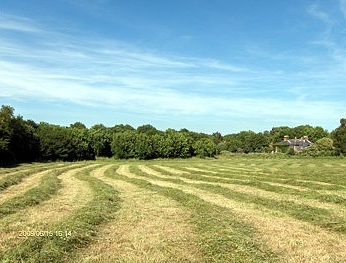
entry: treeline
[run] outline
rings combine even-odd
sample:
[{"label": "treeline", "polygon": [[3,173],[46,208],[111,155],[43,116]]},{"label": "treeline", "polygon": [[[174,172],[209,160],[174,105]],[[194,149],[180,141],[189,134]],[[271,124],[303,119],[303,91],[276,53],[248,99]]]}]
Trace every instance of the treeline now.
[{"label": "treeline", "polygon": [[211,134],[199,133],[183,129],[177,131],[171,128],[163,132],[148,124],[140,126],[136,129],[129,125],[122,124],[109,127],[99,124],[87,128],[82,122],[77,122],[67,127],[60,126],[42,122],[38,124],[31,120],[25,120],[20,116],[15,116],[13,107],[8,106],[2,106],[0,112],[0,164],[5,165],[21,162],[42,161],[53,161],[60,160],[65,161],[92,160],[98,157],[113,157],[123,159],[135,158],[142,159],[167,158],[188,158],[193,156],[208,157],[213,157],[223,151],[243,153],[260,152],[273,152],[273,143],[281,141],[284,135],[288,135],[292,138],[308,135],[310,140],[314,142],[327,138],[332,144],[333,154],[345,154],[346,132],[346,121],[342,118],[340,127],[330,134],[321,127],[314,127],[307,125],[298,126],[294,128],[283,126],[274,128],[270,131],[256,133],[252,131],[244,131],[234,134],[222,135],[218,132]]}]

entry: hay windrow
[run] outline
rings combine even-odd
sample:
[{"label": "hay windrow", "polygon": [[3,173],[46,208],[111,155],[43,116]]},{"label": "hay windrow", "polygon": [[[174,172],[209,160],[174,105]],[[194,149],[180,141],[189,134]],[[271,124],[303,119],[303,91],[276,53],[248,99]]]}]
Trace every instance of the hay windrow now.
[{"label": "hay windrow", "polygon": [[177,184],[165,181],[155,180],[139,176],[129,171],[129,166],[124,165],[119,168],[117,172],[122,175],[129,177],[129,178],[144,179],[149,183],[163,187],[171,187],[196,196],[203,200],[222,207],[228,208],[241,219],[248,223],[252,224],[257,230],[257,239],[265,244],[277,253],[282,255],[281,257],[283,262],[298,262],[302,263],[319,262],[331,263],[342,262],[346,261],[346,240],[345,235],[341,234],[332,233],[317,226],[297,220],[278,212],[274,214],[272,211],[264,209],[260,210],[256,207],[251,205],[229,199],[217,194],[214,194],[204,190],[197,189],[193,186]]},{"label": "hay windrow", "polygon": [[[335,215],[342,217],[346,217],[346,209],[336,204],[327,203],[316,200],[305,198],[301,196],[296,196],[288,194],[282,193],[277,193],[260,189],[252,186],[228,183],[209,182],[205,182],[200,180],[196,180],[188,179],[183,177],[175,176],[174,178],[190,184],[197,184],[214,185],[223,187],[239,193],[242,193],[257,197],[261,197],[274,200],[281,201],[285,201],[292,202],[297,204],[301,204],[308,205],[319,208],[326,209],[333,211]],[[138,165],[138,168],[145,173],[156,176],[160,178],[171,179],[171,177],[163,174],[146,166],[142,165]],[[215,179],[215,177],[206,175],[197,175],[203,177],[211,178]]]},{"label": "hay windrow", "polygon": [[32,174],[26,177],[18,184],[13,185],[7,188],[1,193],[0,198],[0,204],[9,199],[15,196],[19,195],[23,193],[29,189],[35,187],[39,184],[42,177],[52,171],[55,171],[61,169],[66,169],[66,167],[72,168],[76,166],[80,166],[80,164],[68,164],[70,165],[64,167],[64,165],[59,164],[57,165],[53,165],[53,167],[47,167],[47,170]]},{"label": "hay windrow", "polygon": [[51,171],[52,170],[46,170],[41,172],[40,172],[29,176],[25,178],[18,184],[13,185],[7,188],[1,193],[0,198],[0,204],[9,199],[26,191],[29,189],[38,185],[42,177]]},{"label": "hay windrow", "polygon": [[199,252],[194,245],[195,236],[189,223],[189,213],[185,211],[174,201],[159,195],[154,192],[142,189],[132,184],[123,181],[102,177],[102,173],[111,166],[105,166],[93,174],[97,176],[120,192],[122,203],[121,209],[117,212],[116,219],[102,227],[99,233],[99,239],[85,250],[80,257],[85,258],[79,262],[199,262],[200,257]]},{"label": "hay windrow", "polygon": [[20,238],[18,234],[21,231],[40,230],[44,231],[48,229],[43,229],[45,225],[61,220],[70,215],[75,211],[83,206],[92,199],[93,194],[87,182],[76,179],[74,175],[83,170],[95,166],[94,164],[92,165],[85,166],[78,168],[72,169],[66,172],[62,173],[59,177],[61,180],[62,187],[54,197],[36,206],[32,206],[18,212],[0,220],[0,251],[23,241],[23,238]]},{"label": "hay windrow", "polygon": [[189,172],[185,171],[172,168],[167,166],[159,165],[154,165],[154,167],[158,167],[158,168],[168,172],[172,174],[178,175],[185,174],[189,174]]},{"label": "hay windrow", "polygon": [[59,177],[61,180],[62,187],[54,198],[43,203],[36,210],[34,206],[31,210],[29,210],[26,216],[28,224],[32,224],[38,222],[57,221],[71,214],[76,210],[84,206],[88,202],[93,198],[93,194],[87,182],[78,179],[73,176],[81,171],[95,166],[94,164],[86,166],[80,168],[72,169],[60,175]]},{"label": "hay windrow", "polygon": [[[185,160],[129,161],[100,160],[93,162],[30,164],[0,169],[2,185],[0,196],[0,262],[21,262],[21,252],[25,253],[24,262],[36,262],[39,258],[44,262],[41,252],[54,256],[53,262],[103,263],[124,262],[261,262],[290,263],[297,262],[346,263],[346,221],[344,159],[262,159],[249,156],[236,156],[229,159]],[[77,235],[69,240],[30,238],[18,238],[19,230],[46,230],[50,229],[73,228]],[[48,186],[53,186],[54,191],[49,191]]]}]

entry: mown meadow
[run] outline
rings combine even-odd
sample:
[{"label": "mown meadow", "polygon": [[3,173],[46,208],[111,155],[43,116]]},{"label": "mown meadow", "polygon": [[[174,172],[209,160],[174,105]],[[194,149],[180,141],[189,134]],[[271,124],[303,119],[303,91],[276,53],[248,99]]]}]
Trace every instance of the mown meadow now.
[{"label": "mown meadow", "polygon": [[0,262],[76,262],[80,263],[143,262],[328,262],[346,262],[346,160],[341,158],[268,158],[238,155],[216,159],[160,159],[149,161],[102,159],[94,161],[37,163],[19,165],[11,168],[0,168]]}]

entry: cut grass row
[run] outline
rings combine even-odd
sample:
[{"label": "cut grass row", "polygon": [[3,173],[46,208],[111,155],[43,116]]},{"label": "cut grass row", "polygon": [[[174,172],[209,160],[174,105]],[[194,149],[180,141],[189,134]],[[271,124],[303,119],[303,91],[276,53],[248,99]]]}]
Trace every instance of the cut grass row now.
[{"label": "cut grass row", "polygon": [[[237,211],[237,218],[241,220],[247,218],[245,221],[254,224],[259,232],[262,240],[266,240],[277,253],[286,252],[282,262],[313,262],[319,259],[322,262],[344,262],[346,255],[344,252],[346,249],[345,238],[344,234],[340,235],[339,229],[336,229],[335,234],[333,233],[335,229],[328,228],[330,231],[324,231],[318,227],[314,227],[314,221],[308,220],[310,224],[307,224],[298,218],[294,218],[283,209],[279,211],[275,209],[270,205],[261,209],[258,204],[250,202],[244,202],[241,200],[235,200],[231,197],[224,197],[217,192],[213,192],[213,188],[205,189],[200,189],[191,184],[187,184],[178,179],[164,178],[151,175],[141,172],[138,168],[131,166],[131,171],[126,171],[126,167],[118,172],[129,180],[135,183],[138,179],[143,184],[152,185],[167,188],[171,188],[182,191],[186,194],[191,194],[203,200],[224,208],[229,208],[233,211]],[[292,240],[290,235],[297,237]],[[276,230],[272,232],[274,227]]]},{"label": "cut grass row", "polygon": [[[331,210],[345,218],[346,213],[346,209],[336,204],[331,203],[321,202],[319,198],[311,198],[316,196],[311,195],[308,199],[305,195],[292,195],[290,189],[285,186],[283,191],[281,184],[278,188],[271,191],[261,189],[255,185],[242,184],[236,183],[232,183],[232,180],[226,180],[226,184],[224,180],[212,180],[214,179],[218,179],[213,176],[203,175],[192,175],[188,176],[183,176],[175,176],[174,179],[183,181],[188,184],[197,184],[214,185],[223,187],[239,193],[246,194],[262,198],[273,199],[278,201],[287,202],[292,202],[296,204],[303,204],[308,205],[314,207]],[[172,179],[172,174],[179,175],[184,174],[178,170],[163,166],[152,166],[152,168],[146,167],[148,166],[139,165],[138,168],[145,173],[157,176],[161,178],[168,178]],[[203,178],[210,179],[208,180],[203,180]],[[285,192],[286,188],[289,190]],[[305,194],[307,191],[305,188]]]},{"label": "cut grass row", "polygon": [[[335,215],[332,211],[325,209],[303,204],[298,204],[294,202],[285,200],[277,200],[270,198],[258,197],[260,196],[248,193],[243,193],[215,184],[217,181],[210,180],[209,183],[200,181],[197,181],[198,175],[193,176],[184,174],[177,178],[170,178],[169,175],[165,175],[158,177],[159,172],[153,173],[148,172],[146,173],[138,167],[131,166],[131,171],[137,175],[139,175],[153,179],[171,182],[182,185],[188,185],[217,194],[221,194],[229,199],[239,201],[244,203],[253,204],[275,211],[279,211],[299,220],[305,221],[336,232],[346,233],[346,218]],[[276,193],[287,194],[292,194],[292,189],[288,188],[277,190],[272,185],[269,189]],[[310,192],[309,196],[303,195],[300,197],[309,197],[318,200],[320,199],[320,195]],[[250,185],[254,187],[254,193],[255,191],[255,187],[262,189],[256,182],[250,183],[250,182],[243,185]],[[187,177],[197,180],[194,182],[191,181],[187,182],[182,180]],[[329,201],[334,201],[329,199],[326,199]]]},{"label": "cut grass row", "polygon": [[274,262],[275,256],[269,249],[262,244],[255,241],[253,229],[251,226],[240,221],[230,210],[222,208],[204,201],[192,194],[185,193],[181,190],[152,184],[146,180],[126,176],[126,172],[119,172],[111,169],[107,171],[106,176],[116,180],[123,180],[127,182],[132,183],[138,186],[163,195],[176,201],[191,213],[192,217],[191,221],[195,224],[198,238],[197,244],[203,256],[203,262]]},{"label": "cut grass row", "polygon": [[14,174],[25,171],[32,170],[33,167],[37,168],[42,167],[46,167],[49,165],[57,166],[61,165],[65,165],[62,163],[24,163],[26,164],[21,164],[17,166],[6,168],[0,167],[0,178],[5,176]]},{"label": "cut grass row", "polygon": [[[181,177],[194,180],[199,180],[205,182],[212,182],[234,184],[254,187],[260,189],[267,191],[279,193],[283,193],[309,199],[315,199],[324,202],[346,205],[346,187],[342,185],[324,185],[314,182],[308,182],[299,180],[287,179],[287,174],[285,179],[280,179],[270,176],[265,177],[256,175],[248,176],[241,174],[234,174],[226,172],[214,174],[215,173],[209,173],[207,169],[203,172],[199,171],[192,172],[190,169],[187,173],[187,169],[179,168],[181,172]],[[165,170],[153,165],[153,169],[160,169],[161,172],[167,175],[175,175]],[[295,189],[294,186],[305,187],[302,189]],[[340,173],[339,180],[343,179]],[[333,192],[328,195],[324,192]],[[340,195],[334,193],[338,193],[339,191]]]},{"label": "cut grass row", "polygon": [[[281,179],[301,182],[314,183],[321,185],[326,185],[330,184],[338,186],[342,185],[342,186],[346,187],[346,178],[338,176],[344,174],[346,164],[344,159],[308,159],[284,160],[280,161],[276,160],[250,159],[243,158],[238,160],[236,159],[218,162],[211,162],[208,166],[214,170],[222,167],[226,169],[226,171],[233,174],[240,170],[244,175],[262,175],[278,179]],[[206,167],[205,165],[201,165],[202,167]]]},{"label": "cut grass row", "polygon": [[[218,177],[226,179],[239,180],[252,180],[264,182],[271,182],[285,184],[299,187],[303,187],[314,190],[346,190],[346,180],[342,177],[336,175],[342,175],[345,171],[335,172],[333,169],[333,175],[329,174],[327,169],[323,169],[323,173],[320,175],[315,174],[315,171],[311,169],[303,173],[300,170],[292,175],[291,172],[284,169],[279,170],[277,173],[262,172],[258,170],[251,169],[251,167],[238,170],[230,167],[229,169],[226,168],[222,170],[215,173],[215,166],[208,167],[210,168],[205,167],[196,171],[200,175],[205,175]],[[179,167],[180,170],[187,173],[192,173],[191,169],[184,167]],[[311,174],[315,175],[312,179]]]},{"label": "cut grass row", "polygon": [[[37,186],[29,189],[23,193],[13,197],[7,200],[1,204],[0,211],[0,219],[7,215],[17,212],[25,207],[34,206],[48,199],[57,192],[60,187],[61,187],[59,178],[57,177],[61,174],[71,169],[71,165],[67,165],[61,168],[51,169],[40,179],[40,181]],[[25,173],[25,177],[26,176],[34,175],[34,173]],[[16,184],[20,183],[23,177],[18,181],[16,181]],[[40,172],[43,168],[40,168]],[[37,170],[34,171],[37,172]]]},{"label": "cut grass row", "polygon": [[0,178],[0,193],[9,187],[13,185],[15,185],[19,183],[26,177],[39,172],[46,170],[48,168],[39,166],[39,167],[34,166],[34,168],[30,169],[19,170],[18,172],[8,174]]},{"label": "cut grass row", "polygon": [[[74,214],[63,220],[52,224],[44,225],[45,229],[48,229],[52,235],[36,236],[29,237],[15,247],[5,251],[0,257],[0,262],[19,262],[38,263],[43,262],[47,263],[52,262],[74,262],[71,258],[75,254],[75,250],[88,244],[95,236],[99,225],[109,220],[113,217],[114,212],[118,210],[120,201],[116,190],[98,179],[90,176],[90,172],[95,168],[89,168],[78,172],[75,176],[78,179],[87,182],[92,190],[94,195],[92,200],[83,207],[73,213]],[[45,188],[46,194],[50,191]],[[62,236],[55,234],[61,232]]]},{"label": "cut grass row", "polygon": [[92,175],[102,180],[116,189],[120,192],[121,204],[121,208],[117,211],[115,219],[102,226],[98,235],[99,237],[89,246],[80,252],[78,262],[88,263],[141,262],[150,262],[154,263],[169,262],[201,262],[201,256],[196,245],[196,240],[195,227],[190,221],[191,214],[177,202],[158,193],[144,188],[139,187],[131,183],[104,176],[104,172],[112,166],[111,172],[118,168],[116,165],[108,165],[93,172]]},{"label": "cut grass row", "polygon": [[[0,255],[0,262],[78,262],[150,262],[150,256],[158,256],[156,262],[315,262],[344,262],[346,258],[345,229],[344,205],[343,184],[339,169],[332,170],[332,175],[326,176],[327,166],[318,167],[317,163],[290,178],[291,171],[285,169],[286,160],[280,165],[275,162],[275,170],[281,172],[279,176],[265,170],[265,165],[255,160],[243,160],[239,164],[220,161],[182,161],[129,162],[125,164],[121,162],[95,167],[87,167],[70,174],[75,178],[88,184],[92,192],[91,199],[66,217],[57,221],[45,222],[40,226],[52,232],[71,232],[71,235],[61,237],[57,236],[29,237]],[[188,216],[197,237],[190,240],[198,249],[202,255],[182,257],[155,255],[155,249],[163,249],[167,253],[178,253],[179,247],[187,244],[179,239],[172,243],[162,246],[147,238],[149,250],[144,254],[122,257],[115,256],[108,258],[81,260],[79,251],[99,242],[107,241],[98,235],[106,233],[105,228],[115,229],[126,226],[126,216],[133,216],[129,220],[129,229],[140,220],[154,221],[160,210],[151,206],[159,202],[160,196],[173,200],[186,211],[180,216]],[[23,194],[7,200],[14,202],[12,209],[16,209],[16,198],[20,198],[35,210],[36,204],[29,201],[32,188]],[[117,213],[122,204],[120,197],[124,198],[124,206],[130,214],[124,214],[122,220]],[[312,172],[312,168],[319,169],[315,181],[304,173]],[[156,236],[161,230],[149,227],[152,235]],[[176,215],[172,214],[166,223],[177,224],[175,220],[171,221]],[[306,184],[300,189],[289,187],[300,183]],[[116,242],[120,232],[114,232],[112,242]],[[132,207],[136,202],[143,207],[134,209],[131,214]],[[299,167],[304,164],[292,161],[291,166]],[[129,236],[130,243],[140,249]],[[50,190],[46,187],[43,191],[46,195]],[[150,215],[143,215],[150,207]],[[145,227],[141,230],[134,228],[133,231],[146,231]],[[108,244],[97,243],[102,248]],[[54,177],[61,180],[61,176],[56,174]],[[171,201],[168,206],[176,206]],[[138,192],[137,187],[145,190]],[[51,196],[56,195],[59,188]],[[87,190],[81,186],[81,191]],[[342,208],[336,213],[338,207]],[[101,176],[105,172],[106,177]]]},{"label": "cut grass row", "polygon": [[75,167],[80,167],[84,165],[80,164],[70,164],[66,163],[63,165],[50,165],[43,171],[35,173],[31,173],[30,175],[26,176],[19,182],[8,187],[1,192],[0,199],[0,204],[1,204],[7,200],[13,198],[11,197],[17,196],[25,192],[29,189],[30,189],[39,185],[42,177],[54,171],[58,172],[59,171],[63,172],[67,170],[73,169]]},{"label": "cut grass row", "polygon": [[[42,226],[51,222],[56,222],[71,215],[77,209],[84,206],[92,197],[92,192],[87,183],[79,180],[74,177],[74,174],[78,172],[91,167],[95,167],[95,164],[88,165],[79,163],[79,164],[68,165],[68,167],[64,167],[62,173],[58,175],[59,183],[59,189],[50,198],[35,205],[26,207],[22,209],[18,209],[9,215],[0,220],[0,252],[18,244],[24,239],[17,234],[24,230],[27,231],[32,231],[36,229],[42,229]],[[17,196],[24,199],[25,195],[26,194]],[[47,170],[47,172],[52,172],[51,170]],[[31,191],[35,188],[27,190]]]}]

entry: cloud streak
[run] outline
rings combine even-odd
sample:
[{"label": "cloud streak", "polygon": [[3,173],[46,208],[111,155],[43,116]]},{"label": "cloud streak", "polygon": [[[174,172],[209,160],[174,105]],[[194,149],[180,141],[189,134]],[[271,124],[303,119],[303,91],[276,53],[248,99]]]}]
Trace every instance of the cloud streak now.
[{"label": "cloud streak", "polygon": [[[268,51],[269,61],[275,60],[284,62],[289,59],[294,63],[305,63],[306,67],[299,72],[282,68],[273,71],[271,67],[263,68],[209,58],[188,57],[173,55],[164,55],[157,51],[131,46],[126,43],[103,38],[91,40],[81,37],[66,36],[58,32],[48,32],[29,19],[5,14],[1,19],[0,30],[23,32],[34,35],[39,33],[40,37],[35,45],[25,44],[15,38],[4,38],[0,52],[1,67],[0,71],[1,101],[12,99],[28,99],[44,102],[53,102],[61,101],[96,108],[105,108],[132,113],[141,113],[156,116],[203,116],[230,119],[235,118],[252,119],[293,120],[298,119],[307,121],[316,118],[322,122],[330,118],[338,118],[344,109],[342,102],[327,95],[331,88],[324,86],[332,75],[337,85],[345,84],[344,70],[335,70],[331,63],[324,67],[317,66],[308,59],[298,56],[294,59],[289,55],[276,55]],[[346,66],[346,54],[334,45],[332,59]],[[327,23],[331,23],[329,16],[313,8],[308,12]],[[314,91],[318,90],[324,97],[313,95]]]},{"label": "cloud streak", "polygon": [[345,20],[346,20],[346,0],[340,0],[340,9],[343,15]]},{"label": "cloud streak", "polygon": [[28,33],[36,33],[41,32],[41,30],[31,19],[23,17],[13,15],[4,13],[2,13],[1,16],[0,30],[19,31],[17,32]]}]

